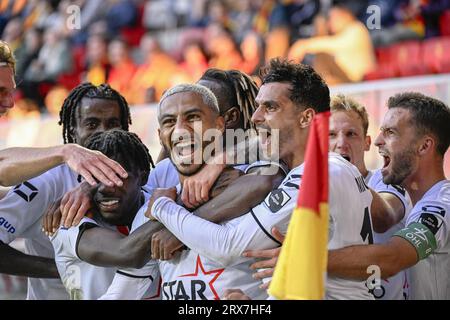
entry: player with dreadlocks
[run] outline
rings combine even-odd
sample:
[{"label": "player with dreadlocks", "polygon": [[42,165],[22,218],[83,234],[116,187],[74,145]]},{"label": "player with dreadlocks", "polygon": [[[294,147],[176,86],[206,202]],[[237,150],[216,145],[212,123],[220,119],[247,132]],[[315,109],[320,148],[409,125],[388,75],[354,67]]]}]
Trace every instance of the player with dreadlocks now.
[{"label": "player with dreadlocks", "polygon": [[225,71],[213,68],[209,68],[202,76],[197,83],[203,85],[211,90],[217,98],[221,115],[225,117],[225,127],[228,129],[236,129],[240,128],[246,130],[254,127],[251,121],[251,117],[256,108],[255,100],[258,90],[256,83],[246,74],[237,70],[231,70]]},{"label": "player with dreadlocks", "polygon": [[[81,177],[73,168],[74,160],[82,169],[80,173],[97,183],[88,173],[86,164],[95,158],[98,166],[90,170],[101,181],[113,187],[109,180],[100,178],[107,167],[107,163],[113,163],[116,167],[121,169],[122,179],[126,178],[127,172],[116,162],[108,158],[98,151],[93,151],[83,148],[88,137],[94,133],[116,128],[128,129],[130,121],[128,106],[121,95],[106,85],[96,87],[91,84],[82,84],[75,88],[64,102],[60,120],[64,127],[66,142],[77,142],[66,144],[62,147],[54,147],[65,153],[72,153],[72,163],[62,164],[58,162],[51,163],[56,167],[13,188],[0,202],[0,242],[0,272],[39,278],[57,278],[58,274],[53,258],[54,254],[50,241],[41,231],[41,223],[42,217],[49,206],[54,206],[65,193],[80,185]],[[28,299],[63,299],[66,295],[64,288],[59,280],[30,279],[28,287]],[[7,245],[18,237],[25,238],[26,253],[35,256],[41,257],[38,263],[34,260]],[[40,162],[52,162],[51,157],[40,158]],[[52,148],[35,151],[51,153]],[[109,161],[99,164],[98,160],[103,158]],[[27,157],[33,158],[34,149]],[[120,181],[116,185],[120,186],[124,183]]]},{"label": "player with dreadlocks", "polygon": [[128,127],[131,122],[131,117],[127,101],[117,91],[113,89],[107,84],[103,84],[96,86],[90,83],[83,83],[71,91],[70,93],[64,102],[60,112],[60,119],[59,124],[63,126],[63,135],[64,143],[80,143],[80,141],[76,141],[76,137],[73,131],[77,124],[77,118],[80,114],[80,107],[83,99],[98,99],[116,101],[120,110],[120,127],[124,130],[128,131]]},{"label": "player with dreadlocks", "polygon": [[[150,195],[141,188],[146,184],[153,161],[147,148],[136,134],[117,129],[93,134],[88,140],[86,144],[89,149],[100,151],[123,166],[127,171],[128,177],[120,187],[111,187],[101,183],[94,189],[92,195],[93,207],[88,214],[76,227],[68,228],[61,227],[50,238],[55,251],[55,260],[62,280],[72,299],[96,299],[105,293],[112,281],[118,267],[139,267],[145,264],[150,258],[150,244],[153,233],[161,228],[160,224],[152,223],[129,235],[126,230],[130,228],[137,213],[148,199]],[[76,267],[79,272],[77,281],[73,281],[73,271]],[[158,275],[157,265],[155,265],[155,274],[151,276],[155,279]],[[155,287],[159,284],[157,280]]]}]

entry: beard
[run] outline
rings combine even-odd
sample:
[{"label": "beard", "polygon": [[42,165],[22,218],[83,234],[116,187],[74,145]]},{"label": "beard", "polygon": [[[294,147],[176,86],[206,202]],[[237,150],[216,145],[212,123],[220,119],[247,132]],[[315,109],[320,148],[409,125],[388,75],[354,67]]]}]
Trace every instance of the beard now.
[{"label": "beard", "polygon": [[412,149],[408,149],[397,155],[391,158],[391,162],[392,166],[389,172],[385,175],[383,175],[383,182],[386,184],[401,185],[404,181],[411,173],[413,171],[413,167],[414,163],[415,153]]}]

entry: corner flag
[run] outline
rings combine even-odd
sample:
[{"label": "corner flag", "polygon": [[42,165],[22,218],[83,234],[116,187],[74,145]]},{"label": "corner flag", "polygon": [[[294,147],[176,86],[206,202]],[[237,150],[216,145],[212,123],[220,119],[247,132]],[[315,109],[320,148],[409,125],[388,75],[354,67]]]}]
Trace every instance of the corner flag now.
[{"label": "corner flag", "polygon": [[323,299],[325,291],[325,285],[328,249],[327,251],[328,235],[328,143],[329,121],[330,111],[315,114],[307,143],[305,159],[304,173],[300,188],[296,207],[292,215],[288,228],[287,233],[274,273],[268,293],[278,299],[312,300]]}]

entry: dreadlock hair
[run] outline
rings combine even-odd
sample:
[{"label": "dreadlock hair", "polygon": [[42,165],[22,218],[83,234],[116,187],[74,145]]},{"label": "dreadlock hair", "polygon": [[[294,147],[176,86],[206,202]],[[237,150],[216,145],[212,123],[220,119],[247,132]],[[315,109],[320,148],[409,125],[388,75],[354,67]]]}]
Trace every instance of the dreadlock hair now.
[{"label": "dreadlock hair", "polygon": [[131,124],[131,118],[128,104],[124,97],[117,91],[113,89],[107,84],[103,84],[96,86],[91,83],[84,83],[79,85],[72,90],[64,101],[60,113],[60,118],[59,125],[63,125],[63,135],[64,143],[74,143],[73,130],[76,125],[77,119],[76,111],[81,102],[82,98],[90,98],[110,100],[116,101],[120,107],[121,121],[121,128],[126,131],[128,131],[129,124]]},{"label": "dreadlock hair", "polygon": [[154,163],[150,155],[147,147],[143,143],[139,137],[134,133],[118,129],[107,130],[107,131],[94,133],[87,141],[86,148],[93,150],[97,150],[120,163],[127,171],[142,171],[145,175],[145,180],[147,180],[150,172],[150,169],[155,167]]},{"label": "dreadlock hair", "polygon": [[271,60],[268,65],[261,69],[262,84],[278,82],[291,84],[290,93],[290,100],[294,102],[299,109],[310,108],[314,109],[317,112],[330,111],[330,95],[328,86],[318,73],[310,66],[302,64],[295,63],[291,61],[276,58]]},{"label": "dreadlock hair", "polygon": [[256,104],[255,99],[258,92],[258,86],[252,78],[243,72],[236,70],[229,70],[225,71],[214,68],[209,68],[198,81],[202,80],[215,82],[219,82],[224,85],[221,87],[222,93],[225,100],[225,106],[219,105],[222,114],[223,113],[234,106],[238,107],[242,116],[243,124],[244,129],[254,128],[254,124],[251,122],[251,118],[256,108]]}]

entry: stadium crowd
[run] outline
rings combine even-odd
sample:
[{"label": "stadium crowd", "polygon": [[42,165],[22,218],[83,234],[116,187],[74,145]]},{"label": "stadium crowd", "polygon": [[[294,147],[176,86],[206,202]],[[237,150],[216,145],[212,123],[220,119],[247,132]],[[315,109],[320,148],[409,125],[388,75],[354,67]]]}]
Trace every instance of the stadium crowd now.
[{"label": "stadium crowd", "polygon": [[[0,12],[0,35],[9,43],[17,58],[18,89],[16,93],[17,108],[10,113],[10,117],[33,116],[40,112],[57,113],[64,98],[78,83],[87,81],[97,85],[107,82],[122,93],[130,105],[158,102],[164,91],[175,84],[196,81],[208,67],[240,70],[257,78],[258,69],[273,57],[289,57],[314,66],[330,85],[378,78],[448,71],[450,63],[443,53],[450,43],[444,36],[450,36],[450,2],[446,0],[432,1],[400,0],[396,1],[374,0],[359,1],[303,0],[156,0],[152,1],[132,0],[51,0],[1,1]],[[72,13],[71,5],[80,7],[79,26],[66,24],[68,18]],[[371,11],[366,10],[371,5],[379,6],[379,20],[370,20]],[[422,49],[420,40],[438,38]],[[380,25],[369,28],[369,21]],[[406,41],[407,46],[394,46]]]},{"label": "stadium crowd", "polygon": [[[28,277],[27,299],[123,300],[163,300],[275,299],[267,290],[297,203],[298,190],[314,198],[306,181],[313,177],[304,164],[318,129],[324,134],[323,157],[316,160],[328,168],[324,185],[328,215],[318,215],[327,236],[328,260],[323,298],[332,300],[417,299],[450,299],[450,214],[450,182],[444,175],[444,157],[450,145],[450,109],[443,101],[414,91],[390,95],[380,130],[372,142],[367,111],[360,102],[344,94],[330,96],[329,85],[363,80],[375,67],[374,43],[391,44],[396,41],[437,35],[438,29],[426,18],[434,5],[447,6],[447,1],[419,3],[400,0],[390,12],[391,35],[370,34],[358,17],[359,1],[336,1],[327,4],[317,1],[229,1],[195,1],[188,11],[185,1],[159,2],[107,1],[55,2],[53,11],[42,1],[2,1],[0,9],[17,15],[4,23],[9,35],[21,12],[20,28],[33,25],[24,35],[39,36],[39,18],[44,17],[44,44],[25,67],[14,55],[26,54],[14,37],[0,43],[0,117],[15,111],[16,94],[48,102],[70,62],[73,44],[91,59],[65,90],[55,108],[62,130],[62,145],[42,148],[8,148],[0,151],[0,186],[0,227],[0,273]],[[151,154],[137,134],[130,131],[132,116],[129,105],[156,102],[158,129],[153,138],[161,144],[160,154]],[[167,26],[183,28],[180,47],[164,49],[163,40],[143,29],[141,23],[148,29],[167,32]],[[68,4],[78,3],[88,27],[78,32],[66,27]],[[235,45],[245,43],[250,30],[253,40],[264,35],[264,45],[254,61]],[[383,161],[381,168],[368,170],[364,156],[373,143]],[[405,22],[420,13],[424,29],[409,28]],[[375,265],[379,270],[379,283],[372,283],[367,270]],[[25,253],[9,245],[18,238],[24,238]],[[324,9],[330,17],[327,24],[319,22]],[[132,42],[141,46],[141,52],[130,51]],[[396,7],[405,14],[398,21]],[[275,298],[294,296],[274,294]],[[154,16],[155,5],[162,5]],[[165,4],[174,5],[164,12]],[[305,21],[299,16],[310,13]],[[144,63],[136,67],[134,59]],[[181,61],[175,58],[178,49]]]}]

